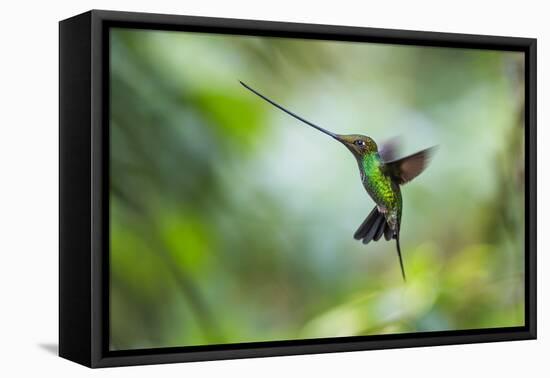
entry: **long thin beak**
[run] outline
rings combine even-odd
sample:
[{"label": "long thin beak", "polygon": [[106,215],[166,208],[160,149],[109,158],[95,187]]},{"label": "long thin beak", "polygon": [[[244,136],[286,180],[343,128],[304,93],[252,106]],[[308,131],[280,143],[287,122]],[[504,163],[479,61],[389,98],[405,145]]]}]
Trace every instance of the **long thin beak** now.
[{"label": "long thin beak", "polygon": [[301,117],[280,105],[258,92],[241,81],[239,81],[241,85],[269,103],[286,113],[308,125],[330,136],[339,141],[342,141],[338,135],[327,130]]}]

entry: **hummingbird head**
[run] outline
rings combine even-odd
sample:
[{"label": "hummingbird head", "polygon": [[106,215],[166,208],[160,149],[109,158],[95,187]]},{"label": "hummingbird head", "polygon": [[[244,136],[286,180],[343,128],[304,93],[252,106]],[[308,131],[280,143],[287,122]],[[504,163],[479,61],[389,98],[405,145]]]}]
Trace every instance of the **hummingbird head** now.
[{"label": "hummingbird head", "polygon": [[330,136],[332,136],[346,146],[355,157],[359,159],[368,154],[373,153],[378,151],[377,145],[374,140],[367,136],[357,134],[347,135],[341,135],[335,134]]}]

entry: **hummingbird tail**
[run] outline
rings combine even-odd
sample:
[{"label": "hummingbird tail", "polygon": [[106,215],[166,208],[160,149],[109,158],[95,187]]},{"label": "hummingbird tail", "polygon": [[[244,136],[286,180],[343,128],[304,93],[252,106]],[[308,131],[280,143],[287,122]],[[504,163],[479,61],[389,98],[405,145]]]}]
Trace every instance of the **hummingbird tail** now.
[{"label": "hummingbird tail", "polygon": [[399,238],[399,226],[396,230],[392,229],[385,219],[384,214],[380,212],[376,206],[375,206],[354,234],[354,238],[357,240],[362,240],[363,244],[367,244],[372,241],[378,241],[383,235],[387,241],[394,239],[396,240],[396,245],[403,279],[406,283],[406,278],[404,266],[401,253]]},{"label": "hummingbird tail", "polygon": [[367,244],[371,241],[378,241],[384,234],[385,240],[390,240],[393,233],[383,214],[379,211],[377,207],[375,206],[354,234],[354,238],[357,240],[362,240],[363,244]]},{"label": "hummingbird tail", "polygon": [[401,269],[401,271],[404,282],[406,282],[406,278],[404,266],[401,253],[399,238],[399,231],[397,231],[395,235],[396,244],[399,261]]}]

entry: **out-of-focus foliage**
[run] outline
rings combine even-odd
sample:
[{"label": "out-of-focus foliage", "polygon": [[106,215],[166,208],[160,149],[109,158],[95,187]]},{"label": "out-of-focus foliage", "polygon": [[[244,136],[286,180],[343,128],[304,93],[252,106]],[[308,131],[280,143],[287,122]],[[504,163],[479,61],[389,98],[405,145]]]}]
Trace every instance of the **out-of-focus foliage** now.
[{"label": "out-of-focus foliage", "polygon": [[[523,90],[523,58],[519,53],[197,34],[114,29],[111,34],[111,348],[128,349],[374,334],[516,326],[524,323]],[[362,133],[380,142],[397,135],[403,136],[403,155],[436,144],[440,146],[428,170],[403,188],[402,250],[409,281],[403,284],[393,242],[380,242],[365,246],[353,240],[352,234],[374,205],[361,185],[357,166],[351,154],[337,142],[280,112],[239,86],[240,79],[307,118],[337,133]]]}]

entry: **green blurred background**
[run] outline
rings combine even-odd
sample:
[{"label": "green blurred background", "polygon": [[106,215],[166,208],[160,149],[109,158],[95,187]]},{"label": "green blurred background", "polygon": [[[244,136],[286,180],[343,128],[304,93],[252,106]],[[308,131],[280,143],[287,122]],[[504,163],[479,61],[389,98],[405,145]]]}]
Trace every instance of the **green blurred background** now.
[{"label": "green blurred background", "polygon": [[[524,324],[524,207],[523,54],[510,52],[389,45],[121,29],[111,29],[111,158],[110,345],[113,350],[377,334],[516,326]],[[393,241],[363,245],[351,236],[374,205],[361,184],[355,159],[342,145],[272,107],[239,85],[240,79],[304,117],[337,133],[363,133],[380,142],[400,135],[403,155],[437,144],[439,148],[426,172],[403,188],[404,203],[401,242],[408,283],[402,281]]]}]

